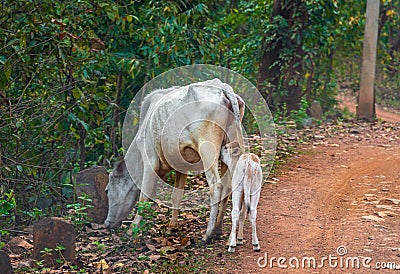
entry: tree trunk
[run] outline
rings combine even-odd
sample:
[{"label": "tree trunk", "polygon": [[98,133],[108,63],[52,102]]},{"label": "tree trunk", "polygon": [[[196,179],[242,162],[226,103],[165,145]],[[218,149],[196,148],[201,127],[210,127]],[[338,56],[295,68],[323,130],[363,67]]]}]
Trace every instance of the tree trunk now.
[{"label": "tree trunk", "polygon": [[119,118],[122,88],[123,82],[123,77],[122,70],[121,70],[118,75],[117,82],[117,86],[115,104],[113,109],[112,120],[112,126],[110,132],[110,142],[112,147],[110,157],[111,155],[118,156],[118,147],[116,139],[118,127],[119,125]]},{"label": "tree trunk", "polygon": [[379,8],[379,0],[367,0],[366,22],[365,29],[363,52],[363,60],[362,67],[360,88],[357,111],[357,119],[363,119],[371,121],[375,119],[375,97],[374,88],[376,64],[378,30]]},{"label": "tree trunk", "polygon": [[[275,0],[270,23],[275,26],[270,32],[266,34],[266,37],[276,37],[276,39],[267,39],[263,46],[263,53],[257,79],[257,87],[266,100],[268,104],[273,104],[275,105],[285,103],[289,111],[298,108],[302,95],[301,87],[298,81],[302,71],[302,61],[303,55],[301,35],[307,19],[307,14],[303,0]],[[287,89],[287,94],[281,94],[278,102],[273,102],[273,94]],[[290,52],[288,57],[286,52],[288,49]],[[286,22],[284,25],[282,19]]]}]

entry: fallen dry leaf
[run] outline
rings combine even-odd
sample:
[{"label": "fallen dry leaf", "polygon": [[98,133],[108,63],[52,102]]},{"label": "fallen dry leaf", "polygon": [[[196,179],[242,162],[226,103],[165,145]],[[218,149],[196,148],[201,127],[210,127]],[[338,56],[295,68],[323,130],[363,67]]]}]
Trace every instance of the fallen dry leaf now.
[{"label": "fallen dry leaf", "polygon": [[107,263],[105,259],[102,259],[98,262],[94,262],[94,264],[97,269],[101,269],[104,270],[109,269],[110,266]]},{"label": "fallen dry leaf", "polygon": [[188,237],[184,237],[183,239],[182,237],[181,244],[180,242],[181,246],[188,246],[186,245],[190,244],[190,239]]}]

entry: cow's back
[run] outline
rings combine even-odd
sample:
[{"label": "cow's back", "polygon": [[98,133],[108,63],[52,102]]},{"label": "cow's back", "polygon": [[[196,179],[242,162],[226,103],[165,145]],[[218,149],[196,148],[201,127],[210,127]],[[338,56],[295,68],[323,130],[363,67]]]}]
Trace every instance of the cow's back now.
[{"label": "cow's back", "polygon": [[201,163],[199,163],[200,157],[198,153],[201,145],[205,142],[211,143],[214,147],[210,153],[214,153],[217,160],[219,154],[219,150],[221,146],[229,127],[235,126],[234,117],[229,109],[232,109],[232,105],[225,95],[226,92],[231,92],[214,85],[205,85],[202,83],[196,83],[188,86],[169,89],[164,95],[160,97],[160,92],[154,96],[156,99],[146,106],[146,115],[142,117],[140,133],[146,141],[148,147],[151,143],[152,149],[146,148],[149,153],[153,149],[160,159],[161,164],[166,168],[179,169],[185,171],[203,169]]}]

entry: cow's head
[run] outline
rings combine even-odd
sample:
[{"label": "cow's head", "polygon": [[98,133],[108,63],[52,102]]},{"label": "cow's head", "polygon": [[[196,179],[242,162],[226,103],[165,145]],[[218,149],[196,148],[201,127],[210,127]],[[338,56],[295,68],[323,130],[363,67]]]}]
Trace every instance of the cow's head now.
[{"label": "cow's head", "polygon": [[134,182],[129,173],[124,159],[117,162],[113,170],[109,175],[109,182],[106,188],[109,204],[109,209],[107,218],[105,221],[105,226],[111,228],[118,226],[122,221],[124,219],[128,216],[139,197],[140,190],[137,186],[137,182]]}]

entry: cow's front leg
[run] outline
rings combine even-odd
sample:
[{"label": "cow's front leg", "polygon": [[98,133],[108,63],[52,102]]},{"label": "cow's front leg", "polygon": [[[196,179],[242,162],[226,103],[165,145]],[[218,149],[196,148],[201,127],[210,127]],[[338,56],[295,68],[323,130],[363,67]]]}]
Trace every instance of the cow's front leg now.
[{"label": "cow's front leg", "polygon": [[[155,192],[155,185],[157,181],[158,177],[157,175],[152,168],[144,168],[143,180],[141,188],[140,199],[139,197],[139,202],[145,202],[149,201],[149,199],[153,198],[152,196]],[[135,227],[141,226],[140,225],[142,219],[142,215],[141,215],[137,212],[128,232],[127,231],[128,235],[132,235],[133,229]]]},{"label": "cow's front leg", "polygon": [[186,182],[187,174],[182,174],[184,173],[177,172],[176,174],[176,178],[173,191],[172,194],[172,216],[167,233],[171,233],[172,228],[174,228],[177,226],[177,222],[180,206],[180,204],[182,200],[184,192],[184,187]]}]

